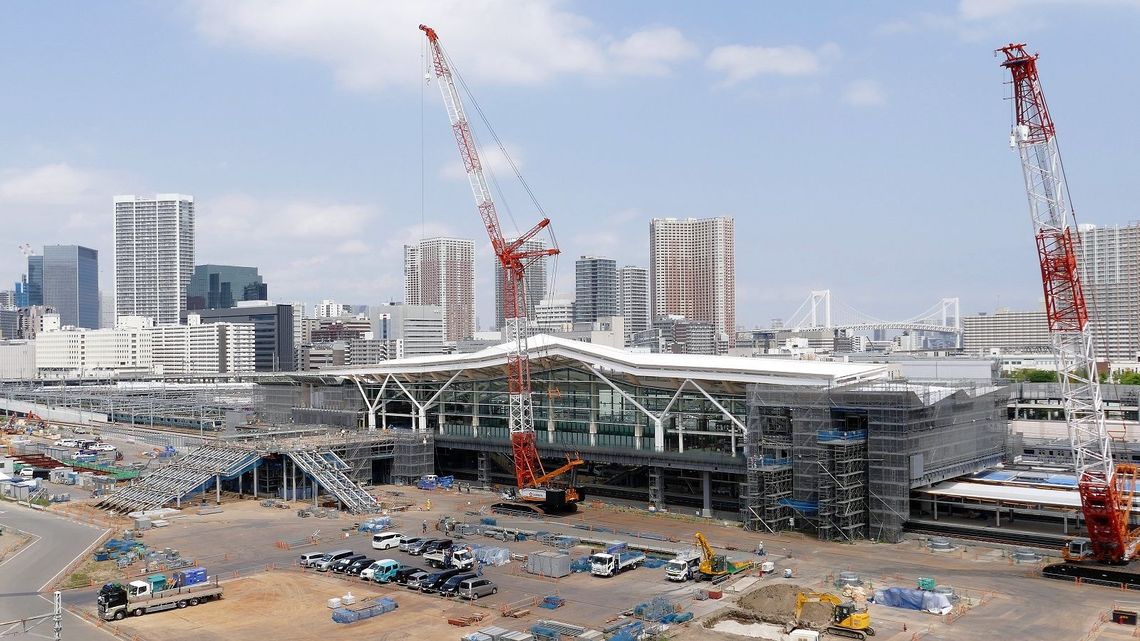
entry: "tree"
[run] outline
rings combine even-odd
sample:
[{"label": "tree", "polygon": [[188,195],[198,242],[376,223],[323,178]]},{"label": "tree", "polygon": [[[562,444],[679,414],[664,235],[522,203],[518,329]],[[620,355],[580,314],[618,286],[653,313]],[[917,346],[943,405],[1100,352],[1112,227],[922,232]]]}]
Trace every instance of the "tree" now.
[{"label": "tree", "polygon": [[1016,382],[1045,383],[1050,383],[1057,382],[1057,373],[1053,370],[1031,369],[1021,369],[1012,371],[1009,377],[1011,381]]}]

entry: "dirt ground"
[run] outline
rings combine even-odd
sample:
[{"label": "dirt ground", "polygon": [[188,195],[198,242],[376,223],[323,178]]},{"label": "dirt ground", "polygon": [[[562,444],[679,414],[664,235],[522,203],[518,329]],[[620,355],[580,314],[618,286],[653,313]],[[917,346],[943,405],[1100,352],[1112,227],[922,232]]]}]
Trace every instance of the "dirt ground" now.
[{"label": "dirt ground", "polygon": [[[792,584],[774,584],[760,587],[748,592],[738,600],[737,605],[743,612],[750,614],[758,620],[766,622],[784,624],[792,622],[795,618],[795,610],[797,597],[800,592],[811,593],[811,589]],[[817,602],[809,602],[804,605],[800,619],[803,624],[814,628],[824,625],[830,620],[832,609],[829,605]]]},{"label": "dirt ground", "polygon": [[352,594],[359,599],[375,596],[387,596],[395,599],[399,605],[398,610],[370,619],[350,624],[333,623],[326,600],[346,594],[345,582],[331,577],[290,571],[273,571],[224,583],[225,592],[222,600],[180,610],[172,610],[136,618],[132,617],[107,626],[119,634],[126,633],[141,641],[168,641],[172,639],[193,639],[197,641],[227,641],[231,639],[272,639],[276,641],[300,641],[305,640],[340,641],[416,639],[452,639],[465,632],[474,631],[475,627],[460,628],[448,624],[444,612],[454,610],[454,604],[399,588],[363,584],[350,586]]},{"label": "dirt ground", "polygon": [[8,531],[0,535],[0,563],[16,553],[31,539],[28,536],[17,532]]}]

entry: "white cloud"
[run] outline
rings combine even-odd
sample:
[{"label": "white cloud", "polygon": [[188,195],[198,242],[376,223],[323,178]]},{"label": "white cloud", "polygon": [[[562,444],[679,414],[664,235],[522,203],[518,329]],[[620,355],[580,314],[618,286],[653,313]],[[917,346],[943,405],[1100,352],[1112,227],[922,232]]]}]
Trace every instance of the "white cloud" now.
[{"label": "white cloud", "polygon": [[771,47],[758,46],[730,45],[715,48],[709,55],[705,63],[708,68],[724,75],[723,85],[734,85],[761,75],[798,76],[809,76],[822,72],[828,62],[838,57],[840,49],[836,44],[828,43],[815,50],[795,45]]},{"label": "white cloud", "polygon": [[29,205],[74,205],[90,197],[99,179],[97,172],[75,168],[66,163],[56,163],[28,169],[17,169],[0,172],[0,201]]},{"label": "white cloud", "polygon": [[258,198],[243,194],[231,194],[200,202],[199,208],[198,227],[199,238],[207,238],[214,235],[224,237],[302,240],[317,241],[310,244],[317,245],[320,241],[349,239],[357,236],[380,216],[375,209],[364,205],[303,201],[279,201]]},{"label": "white cloud", "polygon": [[422,23],[437,29],[443,46],[457,68],[470,79],[480,83],[526,84],[543,82],[564,74],[608,75],[618,73],[661,75],[667,72],[670,64],[695,54],[695,48],[674,28],[649,28],[618,42],[598,29],[588,18],[568,10],[560,0],[481,0],[442,0],[428,3],[382,2],[367,0],[191,0],[192,13],[199,31],[216,43],[250,48],[261,52],[318,61],[332,68],[340,85],[357,90],[373,90],[417,83],[426,39],[417,26]]},{"label": "white cloud", "polygon": [[625,39],[610,45],[609,50],[619,70],[627,74],[666,75],[671,71],[670,64],[697,57],[699,51],[695,44],[686,39],[679,30],[669,27],[656,27],[642,30],[634,33]]},{"label": "white cloud", "polygon": [[951,33],[963,40],[972,42],[1008,38],[1010,34],[1022,34],[1044,28],[1046,19],[1043,11],[1050,9],[1071,9],[1081,11],[1110,8],[1127,8],[1140,9],[1140,0],[959,0],[955,11],[947,13],[920,12],[909,17],[892,20],[879,26],[875,32],[886,36],[912,33],[920,31],[939,31]]},{"label": "white cloud", "polygon": [[842,97],[844,102],[853,106],[866,107],[879,106],[886,103],[887,96],[885,91],[879,83],[873,80],[865,79],[851,82],[845,90]]},{"label": "white cloud", "polygon": [[[511,166],[506,155],[500,148],[496,147],[480,147],[479,152],[479,158],[485,172],[489,172],[488,178],[493,175],[500,179],[505,179],[514,175],[514,170]],[[444,165],[440,171],[440,175],[445,178],[465,182],[467,178],[465,167],[459,159],[455,158]],[[504,143],[507,152],[517,167],[521,168],[523,164],[522,154],[516,145]],[[453,155],[458,155],[457,150]]]}]

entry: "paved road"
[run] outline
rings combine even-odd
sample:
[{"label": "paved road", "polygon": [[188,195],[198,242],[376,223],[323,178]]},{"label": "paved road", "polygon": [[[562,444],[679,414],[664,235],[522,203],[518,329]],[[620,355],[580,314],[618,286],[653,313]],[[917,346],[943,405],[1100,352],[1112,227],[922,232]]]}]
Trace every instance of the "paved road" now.
[{"label": "paved road", "polygon": [[[10,503],[0,503],[0,526],[19,529],[35,536],[31,542],[0,565],[0,622],[52,612],[50,593],[45,597],[40,593],[55,576],[102,534],[102,530]],[[116,637],[65,611],[62,632],[62,639],[112,641]],[[32,634],[4,637],[15,639],[52,638],[52,621],[41,624]]]}]

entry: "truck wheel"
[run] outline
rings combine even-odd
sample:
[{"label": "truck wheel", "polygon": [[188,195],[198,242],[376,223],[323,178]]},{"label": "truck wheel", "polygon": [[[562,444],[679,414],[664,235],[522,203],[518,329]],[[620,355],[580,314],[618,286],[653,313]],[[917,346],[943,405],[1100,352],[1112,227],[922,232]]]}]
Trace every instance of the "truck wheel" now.
[{"label": "truck wheel", "polygon": [[180,609],[187,607],[187,603],[185,600],[181,600],[176,603],[176,607]]},{"label": "truck wheel", "polygon": [[132,611],[132,616],[137,616],[135,617],[142,616],[145,612],[145,610],[141,608],[137,608]]},{"label": "truck wheel", "polygon": [[124,610],[120,610],[114,613],[114,619],[117,621],[121,620],[125,618],[125,612]]},{"label": "truck wheel", "polygon": [[193,598],[188,601],[190,606],[194,606],[198,605],[199,601],[198,598]]}]

